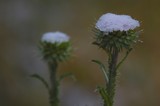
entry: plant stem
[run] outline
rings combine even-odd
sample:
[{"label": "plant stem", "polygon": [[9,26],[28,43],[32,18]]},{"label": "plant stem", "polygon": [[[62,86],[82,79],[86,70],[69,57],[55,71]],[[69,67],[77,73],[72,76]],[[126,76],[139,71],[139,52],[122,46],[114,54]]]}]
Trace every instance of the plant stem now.
[{"label": "plant stem", "polygon": [[49,92],[49,93],[50,99],[49,97],[50,101],[50,106],[59,106],[59,97],[58,99],[59,90],[58,92],[59,83],[56,78],[57,69],[58,65],[56,61],[51,61],[53,62],[48,62],[48,65],[50,69],[49,73],[50,71],[50,78],[51,86]]},{"label": "plant stem", "polygon": [[[117,49],[112,49],[111,53],[110,51],[109,59],[108,64],[109,62],[109,81],[106,85],[107,87],[107,91],[111,102],[111,106],[113,106],[115,93],[116,82],[116,78],[117,74],[116,69],[118,57],[118,53],[119,53]],[[103,106],[107,106],[109,105],[105,105]]]}]

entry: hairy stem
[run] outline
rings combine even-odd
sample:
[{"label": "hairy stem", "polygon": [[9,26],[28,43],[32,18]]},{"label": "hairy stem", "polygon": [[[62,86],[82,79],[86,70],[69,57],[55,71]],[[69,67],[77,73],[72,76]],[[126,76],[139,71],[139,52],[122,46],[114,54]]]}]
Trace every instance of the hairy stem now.
[{"label": "hairy stem", "polygon": [[[112,49],[111,53],[110,51],[109,59],[108,64],[109,62],[109,82],[105,85],[107,86],[107,90],[109,97],[111,101],[111,106],[113,106],[114,100],[115,91],[116,83],[116,77],[117,75],[116,68],[118,57],[118,53],[119,53],[117,49]],[[107,106],[109,105],[105,105],[103,106]]]},{"label": "hairy stem", "polygon": [[49,93],[50,99],[50,106],[59,106],[59,100],[58,95],[59,91],[58,90],[59,84],[56,78],[57,69],[58,65],[56,61],[51,61],[53,62],[48,62],[48,64],[50,69],[49,73],[50,71],[50,79],[51,85]]}]

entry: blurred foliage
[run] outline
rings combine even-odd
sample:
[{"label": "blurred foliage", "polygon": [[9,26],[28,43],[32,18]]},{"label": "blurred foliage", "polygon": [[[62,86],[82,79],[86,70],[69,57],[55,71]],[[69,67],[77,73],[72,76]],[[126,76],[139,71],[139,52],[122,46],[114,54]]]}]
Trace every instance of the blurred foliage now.
[{"label": "blurred foliage", "polygon": [[93,92],[98,84],[103,86],[104,82],[103,75],[95,64],[90,61],[93,59],[97,59],[106,62],[107,58],[101,50],[91,45],[93,38],[93,34],[90,30],[96,21],[103,13],[110,12],[121,14],[128,14],[141,21],[141,29],[145,29],[141,35],[141,39],[144,43],[137,45],[133,51],[120,69],[121,73],[117,90],[116,102],[115,106],[159,106],[160,104],[159,97],[160,99],[160,78],[159,80],[160,69],[159,65],[160,61],[159,57],[160,51],[159,46],[160,32],[159,28],[160,20],[160,12],[159,0],[82,0],[0,0],[0,49],[1,47],[0,56],[0,106],[49,106],[47,92],[42,84],[36,80],[31,79],[29,76],[34,73],[39,73],[47,79],[48,77],[47,65],[40,59],[42,58],[37,48],[37,45],[43,33],[49,31],[57,31],[57,30],[65,32],[70,36],[75,49],[73,56],[68,62],[64,62],[59,69],[59,75],[66,71],[74,73],[77,78],[77,82],[68,79],[63,82],[61,95],[62,105],[65,106],[85,106],[86,103],[89,106],[97,106],[95,102],[101,102],[96,98],[100,98],[97,93]]}]

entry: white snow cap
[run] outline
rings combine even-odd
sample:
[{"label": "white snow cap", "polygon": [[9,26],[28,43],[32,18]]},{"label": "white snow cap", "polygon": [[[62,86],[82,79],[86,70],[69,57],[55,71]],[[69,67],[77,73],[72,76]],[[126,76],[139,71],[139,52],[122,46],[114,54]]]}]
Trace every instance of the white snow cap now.
[{"label": "white snow cap", "polygon": [[43,35],[41,40],[42,42],[55,43],[61,43],[69,41],[69,36],[61,32],[57,32],[59,31],[55,32],[48,32],[44,34]]},{"label": "white snow cap", "polygon": [[109,13],[105,13],[107,14],[102,15],[97,22],[95,27],[101,31],[106,32],[121,31],[127,31],[131,29],[133,30],[134,29],[137,27],[141,26],[140,25],[139,21],[136,20],[131,17],[132,16],[126,15],[120,15]]}]

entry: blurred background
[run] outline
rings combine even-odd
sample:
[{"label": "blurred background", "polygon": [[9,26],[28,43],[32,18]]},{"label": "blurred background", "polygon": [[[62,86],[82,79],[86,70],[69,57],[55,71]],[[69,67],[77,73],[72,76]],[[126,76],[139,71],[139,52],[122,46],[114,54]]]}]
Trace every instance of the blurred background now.
[{"label": "blurred background", "polygon": [[91,62],[92,59],[97,59],[107,63],[107,57],[104,52],[97,47],[91,44],[93,40],[93,34],[91,30],[98,18],[103,14],[109,12],[120,14],[127,14],[141,21],[141,29],[145,30],[140,34],[140,38],[145,42],[138,44],[121,67],[120,70],[120,74],[118,79],[117,92],[115,99],[115,106],[160,106],[159,97],[160,99],[160,52],[160,31],[159,27],[160,23],[160,0],[84,0],[0,0],[0,73],[0,106],[49,106],[47,91],[41,82],[35,79],[30,78],[30,75],[37,73],[43,76],[48,81],[49,79],[47,66],[43,61],[40,53],[37,47],[43,33],[53,31],[61,31],[70,35],[74,50],[72,56],[68,61],[61,64],[58,70],[58,75],[68,72],[72,72],[78,80],[74,81],[68,78],[63,81],[61,85],[61,91],[60,96],[61,102],[61,106],[102,106],[102,102],[100,96],[95,91],[97,85],[104,86],[104,77],[96,64]]}]

